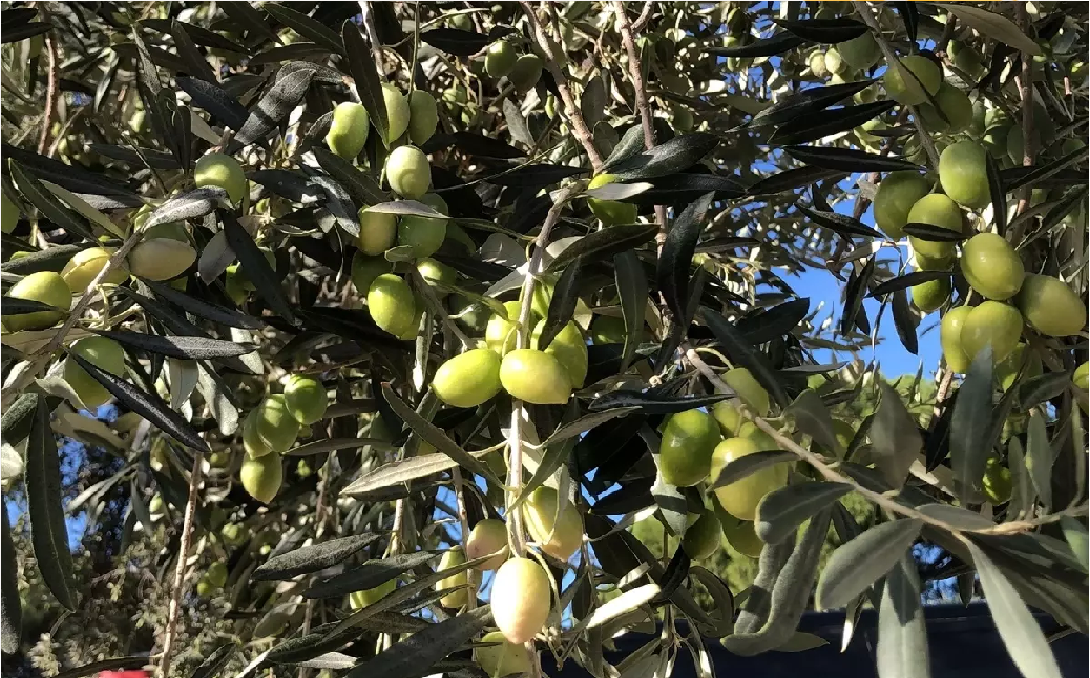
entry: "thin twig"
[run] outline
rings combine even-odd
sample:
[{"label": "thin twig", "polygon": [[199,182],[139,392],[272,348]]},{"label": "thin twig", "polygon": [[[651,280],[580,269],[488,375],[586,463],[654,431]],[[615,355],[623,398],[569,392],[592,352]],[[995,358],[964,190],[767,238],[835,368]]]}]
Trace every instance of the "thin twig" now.
[{"label": "thin twig", "polygon": [[380,77],[384,75],[384,69],[382,55],[382,47],[374,20],[373,12],[369,0],[359,0],[359,4],[361,11],[362,22],[365,27],[371,47],[375,63]]},{"label": "thin twig", "polygon": [[173,582],[163,643],[163,649],[159,666],[159,675],[165,678],[169,675],[172,648],[175,638],[174,631],[178,615],[187,566],[187,560],[191,542],[199,485],[201,481],[204,452],[198,449],[194,453],[194,459],[189,482],[189,492],[183,520],[180,549]]},{"label": "thin twig", "polygon": [[632,23],[631,28],[633,32],[639,32],[645,27],[650,19],[655,3],[653,0],[646,0],[642,12],[635,22]]},{"label": "thin twig", "polygon": [[533,7],[526,0],[521,0],[520,3],[530,25],[537,44],[544,56],[545,64],[553,78],[564,104],[565,116],[572,129],[573,133],[583,146],[594,171],[600,171],[603,161],[593,142],[593,137],[574,100],[570,87],[568,78],[562,66],[563,55],[554,54],[551,47],[552,42],[547,35],[537,17]]},{"label": "thin twig", "polygon": [[58,92],[58,72],[57,46],[51,35],[47,34],[45,38],[45,51],[47,52],[48,64],[47,84],[45,108],[38,146],[38,153],[44,155],[48,145],[53,113],[55,109]]},{"label": "thin twig", "polygon": [[[458,518],[461,526],[463,548],[464,550],[469,536],[468,516],[466,508],[464,492],[464,482],[460,466],[455,466],[453,470],[453,478]],[[470,587],[470,593],[467,604],[467,609],[472,610],[476,608],[478,588],[478,571],[472,568],[467,571]]]},{"label": "thin twig", "polygon": [[[1031,166],[1034,160],[1035,152],[1033,137],[1034,124],[1033,105],[1032,56],[1023,51],[1021,55],[1021,70],[1020,77],[1016,78],[1021,98],[1023,143],[1023,166]],[[1016,216],[1021,214],[1028,208],[1032,194],[1032,187],[1028,185],[1020,190],[1016,211]],[[1024,6],[1020,3],[1016,10],[1020,25],[1023,30],[1029,29],[1030,25],[1028,14]],[[1016,244],[1020,241],[1024,230],[1024,224],[1029,222],[1021,222],[1012,230],[1010,241]]]},{"label": "thin twig", "polygon": [[[859,0],[853,0],[852,4],[868,26],[873,30],[875,39],[887,61],[887,68],[901,68],[907,78],[916,77],[901,64],[895,52],[883,36],[880,25],[867,3]],[[939,164],[939,154],[933,140],[924,127],[917,110],[915,106],[906,106],[912,115],[920,142],[927,154],[933,169],[937,169]]]}]

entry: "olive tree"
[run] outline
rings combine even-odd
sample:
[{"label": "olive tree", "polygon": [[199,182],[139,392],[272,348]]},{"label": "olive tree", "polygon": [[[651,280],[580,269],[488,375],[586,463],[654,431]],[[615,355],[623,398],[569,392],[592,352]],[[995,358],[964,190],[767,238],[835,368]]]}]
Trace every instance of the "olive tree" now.
[{"label": "olive tree", "polygon": [[[1060,675],[1032,607],[1074,632],[1087,633],[1086,9],[1068,4],[928,3],[366,3],[12,3],[3,8],[3,448],[2,651],[69,676],[144,664],[165,675],[335,672],[358,677],[542,674],[541,659],[577,663],[598,678],[665,670],[685,651],[709,674],[708,642],[742,656],[814,645],[797,627],[806,609],[846,609],[845,643],[862,608],[878,608],[880,675],[928,676],[922,590],[953,577],[963,601],[983,596],[1016,667],[1029,678]],[[926,333],[939,334],[943,360],[901,377],[880,372],[875,345],[894,340],[916,354]],[[608,639],[655,619],[663,625],[636,654],[606,661]],[[842,298],[810,300],[797,275],[835,276]],[[723,559],[754,564],[751,582],[724,581]],[[941,567],[917,562],[921,546],[942,553]],[[76,514],[87,526],[72,548]]]}]

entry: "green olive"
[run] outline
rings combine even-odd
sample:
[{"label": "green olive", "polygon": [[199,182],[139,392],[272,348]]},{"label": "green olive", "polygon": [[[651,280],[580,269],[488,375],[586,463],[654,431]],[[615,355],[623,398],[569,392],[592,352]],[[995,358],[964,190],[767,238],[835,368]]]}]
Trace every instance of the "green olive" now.
[{"label": "green olive", "polygon": [[20,206],[4,191],[0,200],[0,232],[7,234],[13,233],[18,224],[21,214]]},{"label": "green olive", "polygon": [[964,349],[961,342],[961,334],[965,321],[972,309],[966,306],[960,306],[949,310],[943,317],[940,326],[940,342],[947,367],[954,373],[965,373],[968,369],[971,362]]},{"label": "green olive", "polygon": [[1027,274],[1016,298],[1016,303],[1030,326],[1038,332],[1047,336],[1060,337],[1078,334],[1087,324],[1087,305],[1067,284],[1057,278],[1035,274]]},{"label": "green olive", "polygon": [[1020,342],[1004,360],[995,365],[994,374],[996,380],[1004,391],[1010,388],[1021,371],[1025,366],[1025,379],[1031,379],[1043,373],[1043,366],[1040,356],[1037,352],[1030,350],[1025,342]]},{"label": "green olive", "polygon": [[503,564],[497,571],[493,580],[491,595],[493,617],[498,628],[508,642],[521,645],[533,639],[545,624],[551,610],[551,583],[549,573],[533,559],[522,557],[513,557]]},{"label": "green olive", "polygon": [[1003,237],[993,233],[981,233],[969,239],[962,245],[961,269],[970,286],[986,299],[1001,301],[1012,297],[1021,289],[1025,274],[1024,266],[1017,252]]},{"label": "green olive", "polygon": [[930,313],[941,307],[950,297],[951,286],[949,277],[927,281],[911,287],[910,291],[913,304],[924,313]]},{"label": "green olive", "polygon": [[199,158],[196,162],[194,168],[194,178],[197,188],[209,186],[219,187],[224,189],[233,203],[240,204],[247,193],[248,183],[240,164],[232,157],[218,153],[212,153]]},{"label": "green olive", "polygon": [[[495,556],[475,566],[474,569],[481,571],[494,570],[501,566],[508,556],[508,537],[505,523],[501,520],[489,518],[480,521],[474,526],[465,542],[465,550],[467,559],[472,560],[491,554]],[[503,470],[498,474],[503,477]]]},{"label": "green olive", "polygon": [[130,250],[127,260],[127,266],[133,276],[156,281],[170,280],[179,276],[191,267],[197,259],[197,252],[187,243],[168,238],[156,238],[142,241]]},{"label": "green olive", "polygon": [[899,64],[888,64],[883,79],[883,85],[889,97],[904,105],[918,105],[927,101],[927,94],[936,95],[943,81],[941,68],[925,56],[913,55],[899,59]]},{"label": "green olive", "polygon": [[[445,608],[459,608],[468,603],[470,592],[467,587],[468,581],[468,572],[464,570],[440,580],[435,585],[435,591],[458,586],[463,587],[441,597],[439,601],[440,605]],[[454,547],[444,552],[440,560],[437,571],[441,571],[465,564],[466,558],[463,549],[459,547]]]},{"label": "green olive", "polygon": [[[125,353],[121,345],[113,339],[99,336],[90,336],[75,342],[69,347],[69,353],[78,355],[100,369],[116,376],[122,377],[126,374]],[[92,410],[110,401],[111,393],[73,359],[67,358],[64,365],[64,379],[73,389],[86,407]]]},{"label": "green olive", "polygon": [[435,283],[450,286],[455,284],[457,277],[456,272],[450,268],[431,258],[423,258],[417,261],[417,271],[425,281],[431,286],[435,288],[436,295],[441,299],[447,295],[447,291],[439,287],[435,287]]},{"label": "green olive", "polygon": [[938,105],[938,109],[926,102],[920,105],[919,110],[922,122],[927,130],[932,133],[939,132],[952,134],[964,131],[973,123],[973,104],[966,94],[956,87],[948,83],[944,82],[935,96],[935,101]]},{"label": "green olive", "polygon": [[535,86],[540,79],[543,67],[543,60],[535,54],[527,54],[521,56],[516,60],[507,77],[519,93],[526,93]]},{"label": "green olive", "polygon": [[254,499],[267,504],[272,501],[278,492],[282,483],[281,456],[275,452],[255,458],[247,457],[240,468],[240,480],[244,488]]},{"label": "green olive", "polygon": [[[110,260],[114,251],[103,247],[89,247],[76,253],[69,261],[61,272],[61,276],[71,289],[75,292],[83,292]],[[112,268],[102,281],[107,284],[120,284],[129,278],[129,272],[123,265],[117,268]]]},{"label": "green olive", "polygon": [[485,58],[485,73],[494,78],[499,78],[507,75],[512,71],[518,57],[514,48],[507,40],[499,40],[489,45]]},{"label": "green olive", "polygon": [[983,73],[984,67],[980,53],[972,47],[965,44],[959,41],[951,40],[947,45],[946,52],[953,60],[956,67],[972,77],[980,77]]},{"label": "green olive", "polygon": [[[731,484],[716,488],[714,492],[722,508],[732,515],[742,520],[750,521],[755,518],[759,502],[768,493],[787,484],[788,466],[784,464],[776,464],[761,469]],[[760,440],[748,437],[736,437],[726,439],[717,445],[712,455],[711,464],[712,474],[716,475],[731,462],[741,457],[755,453],[767,448]]]},{"label": "green olive", "polygon": [[1090,389],[1090,361],[1087,361],[1080,364],[1076,369],[1072,378],[1074,385],[1081,390],[1085,391]]},{"label": "green olive", "polygon": [[380,256],[388,249],[394,246],[397,236],[397,216],[393,214],[372,211],[370,207],[363,207],[358,213],[360,228],[358,246],[363,253],[373,256]]},{"label": "green olive", "polygon": [[292,375],[285,384],[284,396],[289,413],[301,424],[310,424],[321,419],[327,410],[329,402],[327,389],[318,381],[312,378],[301,375]]},{"label": "green olive", "polygon": [[259,406],[255,414],[254,429],[258,436],[272,451],[280,453],[287,451],[296,441],[299,430],[299,423],[292,415],[286,397],[282,395],[269,395]]},{"label": "green olive", "polygon": [[242,425],[243,443],[245,454],[250,458],[257,458],[268,454],[272,451],[268,444],[259,436],[256,426],[260,413],[260,406],[250,412],[245,418]]},{"label": "green olive", "polygon": [[[637,219],[637,205],[625,203],[619,201],[605,200],[589,197],[586,202],[594,215],[599,218],[604,226],[635,223]],[[595,189],[617,181],[617,175],[611,174],[599,174],[591,179],[588,185],[588,189]]]},{"label": "green olive", "polygon": [[410,109],[407,99],[396,86],[390,83],[383,83],[381,88],[388,121],[388,141],[390,146],[403,135],[408,128],[410,117]]},{"label": "green olive", "polygon": [[369,289],[367,300],[369,310],[378,327],[389,333],[399,337],[414,328],[413,323],[416,316],[416,300],[408,284],[399,275],[387,273],[378,276]]},{"label": "green olive", "polygon": [[990,204],[990,192],[987,174],[987,157],[984,147],[972,140],[962,140],[949,146],[941,153],[939,167],[940,182],[946,195],[963,206],[973,209],[980,209]]},{"label": "green olive", "polygon": [[422,145],[434,135],[438,122],[438,114],[437,103],[432,95],[422,90],[414,90],[409,96],[408,102],[410,111],[410,116],[408,129],[410,138],[413,144]]},{"label": "green olive", "polygon": [[526,348],[509,351],[503,356],[500,371],[500,380],[503,387],[512,397],[533,404],[565,404],[571,396],[572,384],[564,366],[555,356],[540,350]]},{"label": "green olive", "polygon": [[[569,321],[565,326],[553,339],[545,350],[547,354],[553,355],[564,367],[571,383],[574,388],[581,388],[584,383],[588,369],[589,360],[586,341],[578,325],[573,321]],[[538,324],[531,334],[530,341],[531,348],[539,348],[539,342],[544,326],[543,322]]]},{"label": "green olive", "polygon": [[728,543],[741,554],[753,558],[759,557],[764,545],[755,532],[755,527],[752,521],[735,520],[730,524],[724,527],[723,531]]},{"label": "green olive", "polygon": [[204,576],[215,588],[222,588],[227,582],[229,573],[226,564],[222,561],[216,561],[211,564]]},{"label": "green olive", "polygon": [[361,251],[357,251],[353,257],[351,272],[351,278],[358,294],[366,298],[372,284],[377,277],[383,274],[392,272],[393,264],[381,256],[370,256]]},{"label": "green olive", "polygon": [[716,403],[712,409],[712,414],[718,425],[723,436],[728,437],[737,435],[743,422],[747,421],[741,413],[737,405],[732,401],[725,400]]},{"label": "green olive", "polygon": [[555,489],[543,486],[538,488],[531,493],[522,507],[522,514],[527,530],[542,551],[559,560],[565,561],[578,550],[582,543],[583,531],[582,517],[576,507],[567,502],[560,511],[559,495]]},{"label": "green olive", "polygon": [[495,631],[483,635],[480,641],[491,645],[475,647],[473,651],[474,659],[489,678],[500,678],[514,674],[530,674],[532,667],[532,661],[529,650],[524,646],[507,641],[501,632]]},{"label": "green olive", "polygon": [[390,579],[383,583],[370,589],[356,591],[351,593],[349,599],[350,608],[353,610],[359,610],[375,603],[381,600],[396,589],[396,579]]},{"label": "green olive", "polygon": [[690,514],[690,520],[682,540],[682,545],[686,553],[694,561],[703,560],[714,554],[720,545],[721,531],[719,522],[712,513],[708,512],[694,517]]},{"label": "green olive", "polygon": [[369,116],[366,110],[361,104],[352,102],[342,102],[335,107],[329,133],[326,138],[326,143],[332,152],[345,160],[352,161],[359,155],[363,148],[369,132]]},{"label": "green olive", "polygon": [[861,71],[871,67],[881,58],[881,51],[872,33],[868,31],[858,37],[850,40],[836,44],[836,48],[842,60],[851,68],[857,71]]},{"label": "green olive", "polygon": [[720,433],[718,425],[712,415],[697,409],[693,409],[671,415],[667,421],[662,433],[661,444],[656,459],[659,474],[666,483],[678,486],[692,486],[704,480],[709,474],[713,450],[720,440]]},{"label": "green olive", "polygon": [[431,168],[425,155],[418,147],[406,145],[395,148],[386,161],[385,172],[391,187],[398,195],[410,199],[418,199],[425,195],[431,180]]},{"label": "green olive", "polygon": [[[962,212],[958,204],[948,197],[941,194],[928,194],[914,204],[907,217],[907,223],[915,223],[928,224],[959,233],[964,233],[964,224]],[[955,249],[953,243],[930,241],[911,236],[909,240],[913,247],[914,251],[927,257],[936,258],[948,257]]]},{"label": "green olive", "polygon": [[830,74],[825,64],[824,53],[820,51],[816,51],[810,55],[808,62],[811,72],[815,77],[821,79]]},{"label": "green olive", "polygon": [[397,229],[397,245],[411,247],[415,257],[419,258],[428,257],[433,254],[441,247],[446,235],[448,218],[433,218],[416,215],[406,215],[401,217]]},{"label": "green olive", "polygon": [[874,217],[876,225],[891,238],[898,239],[904,236],[904,229],[909,212],[916,203],[931,191],[931,183],[922,175],[914,171],[900,171],[888,174],[879,184],[874,201]]},{"label": "green olive", "polygon": [[767,416],[770,410],[770,403],[768,391],[759,383],[747,368],[733,368],[723,375],[723,381],[734,390],[736,395],[758,416],[762,417]]},{"label": "green olive", "polygon": [[984,301],[978,306],[972,308],[965,318],[960,336],[961,345],[968,359],[972,361],[985,346],[991,345],[993,364],[1000,362],[1010,354],[1017,345],[1023,329],[1023,319],[1017,308],[995,301]]},{"label": "green olive", "polygon": [[480,348],[467,351],[444,362],[436,372],[431,386],[441,401],[450,406],[464,408],[475,407],[494,397],[501,389],[500,371],[501,367],[501,359],[498,353],[488,348]]},{"label": "green olive", "polygon": [[[497,313],[490,316],[485,329],[485,337],[486,345],[491,349],[502,355],[515,348],[516,344],[516,331],[521,311],[521,303],[517,301],[508,301],[503,304],[507,315],[506,319]],[[532,312],[529,321],[531,326],[535,325],[541,316]]]},{"label": "green olive", "polygon": [[12,298],[40,302],[59,309],[55,311],[37,311],[30,313],[4,316],[3,325],[10,331],[15,332],[26,330],[39,330],[49,328],[66,316],[71,304],[71,292],[63,277],[58,273],[50,271],[42,271],[29,274],[12,286],[6,295]]},{"label": "green olive", "polygon": [[999,458],[994,456],[988,458],[982,482],[984,493],[990,503],[997,505],[1005,503],[1010,500],[1013,486],[1011,473],[1010,469],[1003,465]]}]

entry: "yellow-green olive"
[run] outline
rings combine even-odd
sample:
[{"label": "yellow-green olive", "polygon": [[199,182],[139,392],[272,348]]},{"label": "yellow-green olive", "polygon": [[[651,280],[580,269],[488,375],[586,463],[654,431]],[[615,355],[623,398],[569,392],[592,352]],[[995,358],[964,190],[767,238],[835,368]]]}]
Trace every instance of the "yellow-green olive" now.
[{"label": "yellow-green olive", "polygon": [[1003,237],[993,233],[982,233],[974,236],[962,245],[961,270],[969,284],[986,299],[1001,301],[1013,297],[1021,288],[1025,275],[1024,266],[1017,252]]},{"label": "yellow-green olive", "polygon": [[909,212],[918,201],[930,192],[931,184],[924,176],[914,171],[900,171],[888,174],[879,184],[874,201],[874,216],[876,225],[885,233],[892,238],[898,239],[902,237]]},{"label": "yellow-green olive", "polygon": [[29,274],[12,286],[6,295],[12,298],[35,301],[57,308],[57,311],[38,311],[24,314],[4,316],[3,325],[10,331],[37,330],[49,328],[67,315],[71,302],[71,292],[63,277],[58,273],[50,271],[43,271]]},{"label": "yellow-green olive", "polygon": [[936,95],[943,81],[941,68],[925,56],[913,55],[899,59],[899,67],[895,64],[888,64],[883,79],[883,85],[889,97],[905,105],[917,105],[927,101],[927,94]]},{"label": "yellow-green olive", "polygon": [[495,78],[506,76],[512,71],[518,57],[514,48],[511,43],[505,40],[499,40],[489,45],[485,58],[485,70],[488,75]]},{"label": "yellow-green olive", "polygon": [[508,642],[521,645],[533,639],[542,628],[551,610],[551,587],[549,575],[535,560],[522,557],[508,559],[497,571],[493,581],[491,596],[493,617],[498,628]]},{"label": "yellow-green olive", "polygon": [[940,342],[947,367],[954,373],[966,373],[971,363],[961,343],[961,334],[965,320],[972,309],[968,306],[959,306],[948,311],[943,317],[940,326]]},{"label": "yellow-green olive", "polygon": [[[76,253],[65,266],[61,273],[72,292],[81,293],[86,290],[93,279],[99,274],[111,257],[114,250],[101,247],[90,247]],[[101,282],[105,284],[119,284],[127,280],[129,274],[124,265],[112,269]]]},{"label": "yellow-green olive", "polygon": [[255,431],[271,450],[280,453],[287,451],[296,441],[299,430],[299,423],[292,415],[286,399],[284,395],[269,395],[259,406],[255,415]]},{"label": "yellow-green olive", "polygon": [[448,218],[433,218],[416,215],[406,215],[401,217],[397,229],[397,245],[411,247],[414,255],[419,258],[427,257],[433,254],[441,247],[446,235]]},{"label": "yellow-green olive", "polygon": [[965,317],[960,337],[961,345],[967,357],[971,362],[985,346],[991,345],[993,364],[1001,361],[1009,355],[1017,345],[1023,329],[1023,318],[1017,308],[997,301],[985,301],[973,308]]},{"label": "yellow-green olive", "polygon": [[[578,325],[573,321],[569,321],[544,350],[548,354],[552,355],[559,360],[564,367],[571,383],[574,388],[581,388],[584,383],[588,369],[589,359],[586,341]],[[531,335],[530,340],[530,348],[539,348],[540,339],[544,326],[543,322],[537,325]]]},{"label": "yellow-green olive", "polygon": [[514,674],[530,674],[532,666],[530,652],[524,645],[508,642],[500,631],[496,631],[484,634],[480,641],[489,645],[474,648],[473,655],[479,666],[489,678],[500,678]]},{"label": "yellow-green olive", "polygon": [[392,272],[393,264],[381,256],[370,256],[359,250],[354,254],[351,271],[351,278],[358,294],[366,297],[374,280],[382,274]]},{"label": "yellow-green olive", "polygon": [[390,145],[404,134],[408,127],[410,118],[410,109],[407,99],[396,86],[390,83],[383,83],[381,87],[388,120],[388,140]]},{"label": "yellow-green olive", "polygon": [[517,59],[507,76],[511,83],[515,85],[517,91],[524,94],[537,84],[541,76],[543,65],[542,59],[534,54],[526,54]]},{"label": "yellow-green olive", "polygon": [[[635,223],[637,219],[637,205],[611,200],[606,200],[588,197],[586,202],[594,215],[599,218],[604,226]],[[599,174],[591,179],[588,185],[588,189],[596,189],[617,181],[617,175],[611,174]]]},{"label": "yellow-green olive", "polygon": [[408,127],[410,140],[417,145],[422,145],[434,135],[438,122],[438,113],[436,101],[427,91],[415,90],[409,95],[410,118]]},{"label": "yellow-green olive", "polygon": [[239,163],[232,157],[218,153],[212,153],[199,158],[196,162],[194,168],[194,179],[197,187],[213,186],[223,188],[227,193],[230,200],[238,205],[246,195],[248,186],[246,177]]},{"label": "yellow-green olive", "polygon": [[[964,233],[964,224],[961,209],[951,198],[941,194],[928,194],[914,204],[907,217],[907,223],[928,224],[959,233]],[[926,240],[909,235],[909,240],[915,252],[931,258],[940,258],[949,256],[955,249],[953,243]]]},{"label": "yellow-green olive", "polygon": [[488,348],[480,348],[467,351],[444,362],[438,369],[432,382],[432,388],[441,401],[450,406],[466,408],[478,406],[495,396],[501,389],[500,371],[501,367],[501,359],[498,353]]},{"label": "yellow-green olive", "polygon": [[542,486],[533,491],[523,505],[523,518],[527,529],[532,539],[542,551],[559,560],[565,561],[578,550],[582,543],[583,531],[583,522],[580,514],[576,507],[570,503],[566,503],[561,511],[558,493],[555,489]]},{"label": "yellow-green olive", "polygon": [[409,286],[399,275],[387,273],[378,276],[369,289],[367,300],[369,310],[378,327],[389,333],[399,337],[414,328],[413,322],[416,317],[416,303],[415,298]]},{"label": "yellow-green olive", "polygon": [[987,174],[987,156],[984,147],[974,141],[967,139],[952,144],[941,152],[939,166],[939,176],[942,187],[947,196],[963,206],[974,209],[981,209],[990,203],[990,192]]},{"label": "yellow-green olive", "polygon": [[281,456],[277,453],[270,453],[257,458],[247,457],[240,468],[240,479],[243,486],[254,499],[266,504],[272,501],[278,492],[282,483]]},{"label": "yellow-green olive", "polygon": [[372,211],[370,207],[364,207],[358,211],[358,217],[360,228],[358,246],[363,253],[373,256],[380,256],[388,249],[394,246],[397,236],[397,216],[393,214]]},{"label": "yellow-green olive", "polygon": [[475,566],[474,569],[482,571],[494,570],[501,566],[508,556],[508,538],[505,524],[502,520],[489,518],[480,521],[474,526],[465,542],[466,557],[470,560],[475,560],[486,555],[495,554],[493,557]]},{"label": "yellow-green olive", "polygon": [[721,530],[719,522],[711,512],[695,515],[690,514],[689,523],[683,537],[682,545],[686,552],[692,560],[702,560],[712,556],[719,547],[721,536]]},{"label": "yellow-green olive", "polygon": [[268,454],[272,451],[270,446],[259,436],[256,426],[258,417],[260,416],[260,406],[250,412],[245,418],[242,425],[243,442],[244,450],[248,458],[257,458]]},{"label": "yellow-green olive", "polygon": [[127,260],[128,269],[134,276],[156,281],[170,280],[182,274],[193,265],[197,257],[196,251],[187,243],[168,238],[156,238],[142,241],[130,250]]},{"label": "yellow-green olive", "polygon": [[942,306],[950,296],[951,286],[949,278],[941,278],[939,279],[926,281],[910,288],[911,298],[914,305],[925,314],[933,312]]},{"label": "yellow-green olive", "polygon": [[[714,492],[722,508],[732,515],[742,520],[753,520],[756,515],[757,505],[764,496],[770,492],[787,484],[788,466],[784,464],[773,464],[728,485],[716,488]],[[717,475],[726,465],[738,458],[758,452],[768,447],[759,440],[749,437],[736,437],[726,439],[717,445],[712,456],[711,466],[713,475]]]},{"label": "yellow-green olive", "polygon": [[1047,336],[1060,337],[1078,334],[1087,324],[1087,305],[1067,284],[1057,278],[1035,274],[1027,274],[1016,298],[1016,303],[1030,326],[1038,332]]},{"label": "yellow-green olive", "polygon": [[352,161],[359,155],[363,148],[369,132],[369,117],[367,111],[361,104],[353,102],[342,102],[335,107],[329,133],[326,138],[327,145],[332,152],[345,160]]},{"label": "yellow-green olive", "polygon": [[562,404],[567,402],[571,394],[572,386],[566,370],[557,358],[543,351],[532,349],[514,349],[503,356],[500,371],[500,380],[503,387],[512,397],[534,404]]},{"label": "yellow-green olive", "polygon": [[350,608],[353,610],[358,610],[373,604],[381,600],[387,595],[396,589],[396,579],[391,579],[370,589],[356,591],[351,593],[349,599]]},{"label": "yellow-green olive", "polygon": [[310,424],[321,419],[324,415],[328,407],[328,393],[325,387],[317,380],[303,375],[292,375],[288,380],[285,386],[284,395],[289,412],[300,424]]},{"label": "yellow-green olive", "polygon": [[426,156],[420,149],[414,146],[407,145],[395,148],[386,161],[386,175],[392,189],[400,196],[410,199],[418,199],[425,195],[431,180],[431,169]]},{"label": "yellow-green olive", "polygon": [[770,409],[769,393],[760,384],[747,368],[735,368],[728,371],[723,377],[724,382],[733,389],[738,397],[745,404],[758,416],[766,417]]},{"label": "yellow-green olive", "polygon": [[697,409],[693,409],[671,415],[663,430],[659,451],[655,458],[660,476],[666,483],[677,486],[693,486],[708,477],[713,451],[720,440],[720,431],[716,421],[712,415]]},{"label": "yellow-green olive", "polygon": [[[113,339],[99,336],[90,336],[75,342],[69,347],[69,353],[78,355],[100,369],[116,376],[122,377],[126,374],[125,353],[121,345]],[[73,359],[69,357],[64,362],[64,379],[73,389],[87,408],[96,408],[108,402],[111,397],[111,393]]]},{"label": "yellow-green olive", "polygon": [[1081,390],[1085,391],[1090,389],[1090,361],[1085,361],[1078,366],[1075,371],[1072,378],[1074,385]]},{"label": "yellow-green olive", "polygon": [[[440,580],[435,585],[435,590],[439,591],[443,589],[459,586],[463,587],[442,596],[439,601],[440,605],[446,608],[460,608],[468,602],[470,593],[467,587],[468,581],[468,574],[466,569]],[[461,565],[467,561],[462,547],[454,547],[444,552],[440,560],[437,571],[441,571]]]},{"label": "yellow-green olive", "polygon": [[447,286],[453,285],[456,281],[456,275],[455,271],[435,260],[430,258],[422,258],[416,263],[417,270],[423,279],[431,286],[435,287],[436,295],[441,299],[446,296],[447,290],[434,286],[437,283]]}]

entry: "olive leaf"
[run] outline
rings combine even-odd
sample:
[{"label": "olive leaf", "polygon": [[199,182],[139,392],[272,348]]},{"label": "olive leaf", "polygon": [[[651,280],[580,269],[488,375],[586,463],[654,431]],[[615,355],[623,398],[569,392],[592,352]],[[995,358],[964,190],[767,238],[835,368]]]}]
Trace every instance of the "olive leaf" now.
[{"label": "olive leaf", "polygon": [[62,499],[61,459],[58,453],[57,443],[50,425],[50,414],[45,397],[38,396],[26,449],[24,475],[33,548],[37,566],[48,589],[62,606],[70,610],[75,610],[77,593],[74,587],[73,567]]}]

